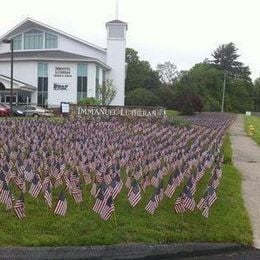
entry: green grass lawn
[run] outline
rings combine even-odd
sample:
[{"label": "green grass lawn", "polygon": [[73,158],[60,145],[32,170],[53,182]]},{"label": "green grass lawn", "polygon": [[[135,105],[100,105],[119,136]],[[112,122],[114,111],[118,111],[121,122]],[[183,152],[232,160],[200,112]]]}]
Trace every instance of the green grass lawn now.
[{"label": "green grass lawn", "polygon": [[[252,232],[247,213],[244,207],[241,192],[241,176],[231,163],[231,153],[229,137],[227,136],[225,140],[224,148],[225,160],[223,176],[217,191],[218,199],[210,210],[210,216],[208,220],[204,218],[198,210],[189,214],[177,215],[173,209],[173,205],[182,188],[179,188],[172,199],[164,198],[153,216],[148,214],[144,208],[150,198],[152,189],[148,190],[139,203],[134,209],[130,207],[126,197],[127,192],[125,187],[115,202],[116,208],[116,212],[112,218],[106,222],[102,221],[99,216],[92,211],[94,200],[89,195],[90,186],[84,187],[84,202],[77,206],[67,193],[68,203],[68,208],[67,215],[63,217],[54,216],[51,210],[49,210],[43,200],[43,196],[36,200],[26,193],[25,198],[26,213],[27,217],[22,220],[17,219],[14,213],[6,212],[2,204],[0,208],[0,246],[51,246],[82,245],[93,245],[127,243],[137,242],[156,243],[185,242],[191,241],[210,242],[234,242],[249,245],[252,243]],[[197,203],[201,197],[209,179],[209,172],[204,177],[199,185],[195,198]],[[55,190],[53,197],[57,200],[59,191]],[[18,192],[13,189],[13,191],[17,197]]]},{"label": "green grass lawn", "polygon": [[179,115],[179,112],[175,110],[166,110],[166,115],[169,116],[175,116]]},{"label": "green grass lawn", "polygon": [[253,124],[252,125],[254,126],[255,130],[253,135],[252,137],[260,146],[260,117],[252,116],[245,116],[245,129],[246,133],[248,133],[249,125]]}]

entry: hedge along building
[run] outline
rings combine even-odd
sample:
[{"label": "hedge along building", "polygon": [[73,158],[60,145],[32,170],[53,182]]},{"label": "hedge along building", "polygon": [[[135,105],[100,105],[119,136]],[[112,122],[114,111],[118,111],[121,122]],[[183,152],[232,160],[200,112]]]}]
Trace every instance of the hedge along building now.
[{"label": "hedge along building", "polygon": [[126,66],[125,59],[126,37],[127,24],[119,20],[114,20],[106,23],[107,35],[107,48],[105,49],[61,31],[40,22],[27,18],[0,38],[0,101],[6,103],[10,102],[10,88],[11,84],[10,75],[10,65],[11,59],[10,44],[3,43],[2,40],[7,39],[12,39],[14,48],[14,60],[13,103],[23,103],[28,102],[33,104],[44,105],[51,107],[59,106],[61,102],[67,102],[76,103],[87,97],[91,97],[100,98],[97,87],[104,83],[105,79],[111,79],[117,91],[117,93],[111,105],[124,105],[125,91],[125,76]]}]

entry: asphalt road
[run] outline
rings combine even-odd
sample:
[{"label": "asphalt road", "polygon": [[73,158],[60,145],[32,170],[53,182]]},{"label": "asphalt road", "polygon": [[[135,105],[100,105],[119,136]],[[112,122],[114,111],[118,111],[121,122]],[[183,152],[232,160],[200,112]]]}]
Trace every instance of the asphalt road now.
[{"label": "asphalt road", "polygon": [[260,259],[260,250],[256,250],[251,248],[247,248],[240,245],[234,244],[201,243],[200,243],[185,243],[181,244],[129,244],[123,245],[101,246],[71,247],[58,247],[10,248],[0,248],[0,259],[25,259],[27,260],[32,259],[34,260],[43,259],[105,259],[103,260],[112,259],[188,259]]}]

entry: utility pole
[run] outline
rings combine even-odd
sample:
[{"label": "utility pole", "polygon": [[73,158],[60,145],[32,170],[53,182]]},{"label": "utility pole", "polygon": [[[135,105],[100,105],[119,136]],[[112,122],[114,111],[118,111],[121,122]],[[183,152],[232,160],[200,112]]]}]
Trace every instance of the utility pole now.
[{"label": "utility pole", "polygon": [[227,72],[225,70],[224,75],[223,86],[222,101],[221,111],[223,114],[224,110],[224,104],[225,96],[226,82],[226,76]]},{"label": "utility pole", "polygon": [[5,43],[10,44],[11,54],[11,73],[10,77],[11,75],[10,90],[10,102],[11,116],[13,112],[12,106],[13,108],[13,54],[14,52],[13,39],[5,39],[1,42]]}]

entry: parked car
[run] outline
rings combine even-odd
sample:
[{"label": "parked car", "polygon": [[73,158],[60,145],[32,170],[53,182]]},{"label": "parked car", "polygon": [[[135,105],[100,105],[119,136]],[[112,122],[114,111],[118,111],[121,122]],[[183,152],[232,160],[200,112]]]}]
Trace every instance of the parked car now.
[{"label": "parked car", "polygon": [[15,106],[13,106],[12,109],[12,115],[15,116],[25,116],[25,113],[17,107]]},{"label": "parked car", "polygon": [[33,105],[22,105],[18,106],[15,106],[16,110],[21,111],[25,116],[40,117],[40,116],[49,117],[53,116],[53,111],[37,106]]},{"label": "parked car", "polygon": [[[18,109],[14,106],[12,108],[12,112],[11,114],[11,110],[10,105],[2,103],[0,103],[0,116],[10,116],[12,114],[12,116],[24,116],[24,113]],[[4,111],[6,112],[3,113],[3,111]],[[1,112],[2,111],[2,114]]]},{"label": "parked car", "polygon": [[4,104],[0,103],[0,116],[10,116],[11,114],[11,110],[9,106]]}]

